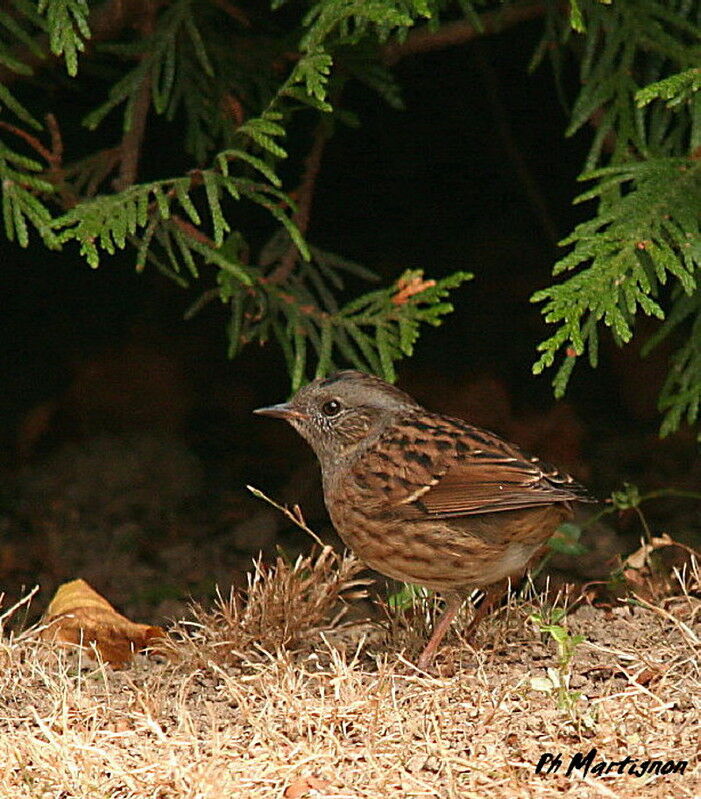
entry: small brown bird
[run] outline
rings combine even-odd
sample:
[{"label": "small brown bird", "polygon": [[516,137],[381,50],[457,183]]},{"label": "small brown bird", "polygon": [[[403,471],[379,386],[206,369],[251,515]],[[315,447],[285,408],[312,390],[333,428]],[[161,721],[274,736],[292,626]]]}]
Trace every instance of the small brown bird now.
[{"label": "small brown bird", "polygon": [[459,420],[427,411],[406,393],[378,378],[348,369],[314,381],[299,390],[290,402],[258,409],[254,413],[285,419],[310,443],[321,464],[325,502],[332,521],[344,543],[369,566],[387,576],[442,592],[447,606],[418,662],[420,669],[429,666],[440,643],[466,596],[475,588],[484,589],[486,595],[471,624],[470,633],[507,589],[509,578],[521,577],[531,559],[540,551],[561,522],[572,515],[571,501],[588,499],[585,490],[569,476],[521,453],[519,449],[489,432]]}]

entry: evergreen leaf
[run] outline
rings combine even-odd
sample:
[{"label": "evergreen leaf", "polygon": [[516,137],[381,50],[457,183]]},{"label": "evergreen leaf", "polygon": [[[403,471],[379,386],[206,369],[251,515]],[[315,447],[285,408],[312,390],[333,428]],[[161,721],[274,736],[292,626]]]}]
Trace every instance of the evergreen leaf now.
[{"label": "evergreen leaf", "polygon": [[78,53],[85,51],[85,41],[89,39],[91,35],[88,23],[89,8],[86,0],[39,0],[37,8],[38,14],[45,16],[49,35],[51,51],[58,56],[64,55],[67,73],[74,78],[77,74],[77,61]]},{"label": "evergreen leaf", "polygon": [[[536,374],[553,364],[555,353],[565,346],[568,355],[553,381],[557,396],[562,395],[575,363],[572,353],[582,354],[588,341],[591,357],[595,362],[596,340],[591,340],[599,321],[612,328],[619,342],[629,341],[632,335],[632,320],[638,311],[664,320],[665,312],[656,298],[658,286],[671,278],[685,295],[698,290],[695,274],[701,266],[701,254],[686,245],[701,238],[701,161],[681,158],[662,158],[599,169],[585,177],[599,182],[585,194],[587,199],[600,198],[600,215],[579,225],[564,242],[575,246],[555,267],[555,274],[581,267],[579,271],[562,283],[535,293],[531,301],[545,303],[543,312],[547,321],[560,326],[558,332],[539,346],[542,355],[534,366]],[[667,428],[682,416],[673,413],[667,417]],[[615,196],[611,191],[612,184],[618,187]]]}]

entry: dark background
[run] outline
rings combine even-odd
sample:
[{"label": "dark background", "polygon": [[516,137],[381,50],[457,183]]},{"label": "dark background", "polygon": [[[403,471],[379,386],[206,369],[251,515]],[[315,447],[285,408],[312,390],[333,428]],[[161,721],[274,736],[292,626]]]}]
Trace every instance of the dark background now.
[{"label": "dark background", "polygon": [[[3,240],[0,426],[2,476],[0,582],[11,596],[40,581],[40,604],[62,580],[84,575],[121,607],[152,618],[178,612],[185,597],[207,598],[217,583],[238,582],[256,548],[296,550],[305,546],[244,490],[249,483],[289,502],[300,501],[312,522],[329,536],[310,452],[282,423],[250,417],[252,408],[284,399],[290,385],[277,347],[250,347],[233,361],[226,360],[225,308],[213,302],[191,321],[183,322],[183,312],[214,280],[205,270],[202,282],[186,292],[154,272],[135,275],[131,254],[109,258],[94,272],[72,251],[52,253],[35,243],[24,251]],[[549,332],[530,296],[548,283],[558,251],[554,241],[565,236],[588,210],[571,206],[591,133],[564,138],[567,116],[547,62],[531,77],[526,69],[542,28],[530,22],[496,37],[435,53],[407,58],[395,68],[407,108],[395,112],[369,90],[352,84],[342,101],[362,119],[360,129],[339,128],[327,148],[314,199],[309,237],[313,244],[366,264],[389,283],[408,267],[423,269],[433,278],[461,269],[476,277],[453,295],[456,310],[439,329],[425,329],[414,358],[399,365],[400,384],[433,409],[464,416],[571,470],[602,498],[629,479],[645,489],[698,486],[698,460],[690,430],[659,443],[655,400],[668,366],[666,348],[641,363],[636,345],[619,351],[604,334],[600,368],[578,365],[565,403],[554,404],[549,376],[531,376],[536,346]],[[701,527],[698,503],[664,501],[649,506],[652,527],[695,542]],[[182,157],[171,129],[151,118],[147,134],[162,133],[142,159],[144,174],[178,168]],[[77,97],[58,85],[54,91],[70,146],[83,135],[77,122],[97,97]],[[641,533],[638,517],[617,520],[628,549]],[[309,145],[309,131],[301,124],[290,145],[301,155]],[[576,72],[564,69],[564,94],[573,100],[577,91]],[[270,232],[244,216],[240,227],[261,239]],[[651,331],[643,324],[639,341]]]}]

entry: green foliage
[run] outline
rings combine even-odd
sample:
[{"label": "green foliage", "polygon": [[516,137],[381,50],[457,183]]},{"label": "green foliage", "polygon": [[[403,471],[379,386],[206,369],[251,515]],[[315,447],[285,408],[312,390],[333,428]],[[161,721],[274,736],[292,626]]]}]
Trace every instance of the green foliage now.
[{"label": "green foliage", "polygon": [[553,363],[556,352],[564,346],[567,350],[567,356],[554,381],[556,393],[562,396],[576,357],[588,351],[590,363],[595,367],[598,356],[597,324],[602,321],[611,328],[620,341],[627,342],[632,336],[633,320],[638,310],[663,319],[664,313],[658,301],[661,286],[670,278],[677,281],[687,296],[696,291],[695,273],[701,264],[701,162],[682,158],[660,158],[596,170],[583,178],[598,181],[595,187],[579,197],[579,202],[598,198],[600,210],[594,218],[579,225],[563,243],[574,245],[572,251],[555,266],[556,275],[587,263],[587,268],[567,280],[536,293],[532,300],[545,301],[545,320],[559,325],[558,332],[539,346],[543,354],[533,369],[538,373]]},{"label": "green foliage", "polygon": [[[173,104],[173,98],[182,99],[182,94],[174,94],[176,74],[185,68],[194,69],[209,77],[214,74],[195,18],[192,0],[176,0],[160,17],[154,32],[141,38],[134,42],[103,45],[100,51],[139,61],[137,65],[123,76],[110,90],[108,100],[85,117],[84,124],[90,129],[95,129],[113,109],[125,102],[124,129],[130,130],[135,104],[145,80],[150,85],[153,108],[159,115],[168,111],[171,117],[177,109],[177,103]],[[189,50],[194,56],[193,62],[189,60],[186,54]]]},{"label": "green foliage", "polygon": [[[701,49],[701,14],[696,4],[659,2],[655,0],[623,0],[606,7],[593,0],[579,3],[580,13],[572,12],[572,26],[582,33],[580,74],[583,87],[573,106],[568,135],[593,124],[595,131],[582,178],[595,184],[575,202],[596,202],[594,217],[580,224],[561,244],[570,250],[554,267],[555,276],[578,270],[564,281],[536,293],[532,300],[544,303],[545,320],[557,326],[556,332],[539,346],[541,354],[533,369],[537,374],[554,363],[557,352],[564,350],[564,359],[553,380],[556,396],[562,396],[578,357],[587,352],[591,366],[597,365],[599,325],[610,327],[618,344],[630,342],[638,313],[667,319],[660,336],[698,316],[699,290],[696,276],[701,263],[701,164],[697,151],[701,141],[701,104],[699,100]],[[674,431],[684,418],[690,423],[697,421],[701,391],[700,327],[691,321],[688,341],[676,356],[659,404],[665,415],[661,433]],[[571,38],[560,21],[560,39]],[[609,166],[595,169],[605,159]]]},{"label": "green foliage", "polygon": [[[188,270],[194,278],[199,275],[194,256],[199,254],[206,263],[215,264],[247,285],[251,280],[243,266],[220,252],[219,247],[228,226],[221,212],[220,199],[224,191],[236,199],[247,194],[255,198],[260,189],[249,182],[230,179],[214,170],[196,173],[205,186],[211,215],[214,240],[209,241],[193,227],[200,224],[200,216],[190,198],[193,181],[188,177],[131,186],[118,195],[104,195],[85,202],[55,220],[53,226],[61,231],[59,238],[60,244],[73,240],[80,243],[81,253],[94,268],[99,265],[101,252],[112,254],[129,243],[137,247],[136,262],[137,269],[143,269],[147,260],[155,264],[165,273],[175,277]],[[174,204],[185,211],[191,224],[173,212]]]},{"label": "green foliage", "polygon": [[324,0],[313,5],[303,22],[307,30],[300,43],[301,52],[317,55],[325,47],[325,43],[333,32],[338,31],[339,37],[346,45],[360,42],[372,28],[380,41],[385,41],[394,29],[411,26],[415,17],[419,16],[430,17],[430,11],[425,0],[408,0],[408,2],[383,2],[379,0]]},{"label": "green foliage", "polygon": [[[418,20],[431,32],[460,12],[481,31],[480,0],[307,0],[302,5],[276,0],[270,12],[209,0],[170,0],[133,7],[117,4],[125,19],[105,34],[104,5],[83,0],[10,0],[0,11],[0,177],[5,235],[25,247],[36,234],[47,247],[75,246],[92,267],[119,250],[132,251],[137,271],[151,265],[185,286],[198,278],[213,287],[204,297],[217,296],[230,305],[229,342],[232,356],[248,341],[275,339],[284,351],[294,386],[343,362],[393,378],[395,361],[411,352],[422,323],[438,324],[450,307],[445,294],[468,277],[461,272],[432,285],[418,273],[402,276],[403,283],[341,300],[344,274],[370,280],[369,271],[315,248],[305,238],[316,171],[311,154],[305,161],[285,142],[289,127],[305,128],[314,117],[322,139],[332,135],[335,124],[357,122],[338,102],[346,81],[361,80],[394,107],[401,107],[401,95],[381,51],[390,39],[402,41]],[[578,201],[591,203],[592,216],[562,242],[569,250],[554,269],[567,279],[535,295],[555,331],[542,345],[536,372],[550,366],[565,352],[554,382],[560,396],[579,356],[586,354],[595,366],[600,325],[611,327],[618,342],[630,341],[639,312],[665,320],[656,341],[673,331],[681,343],[660,400],[664,434],[698,418],[701,389],[701,302],[696,274],[700,263],[701,10],[688,0],[577,0],[564,8],[553,0],[547,4],[544,36],[533,63],[549,53],[557,70],[568,46],[578,59],[582,89],[573,104],[567,135],[594,128],[583,177],[594,184]],[[84,117],[96,147],[76,161],[63,151],[59,123],[49,116],[46,131],[40,120],[54,110],[24,89],[36,62],[53,71],[53,85],[77,74],[79,61],[104,82],[102,99]],[[149,181],[139,182],[140,154],[155,113],[183,138],[183,168],[162,175],[149,163]],[[244,235],[251,206],[263,212],[276,235],[258,253]],[[121,114],[121,140],[110,141],[111,122]],[[397,302],[407,284],[421,289]],[[88,50],[92,26],[101,34]],[[297,180],[299,206],[289,192]]]},{"label": "green foliage", "polygon": [[693,95],[701,89],[701,67],[695,67],[676,74],[640,89],[636,94],[636,103],[642,108],[657,99],[666,100],[668,108],[673,108],[694,99]]},{"label": "green foliage", "polygon": [[[454,307],[445,300],[450,290],[473,277],[461,271],[439,281],[425,280],[421,271],[407,271],[392,286],[369,292],[339,307],[335,294],[343,288],[343,274],[352,274],[369,280],[375,277],[362,267],[312,247],[311,260],[299,263],[284,284],[271,283],[263,269],[251,270],[255,275],[253,287],[245,287],[235,276],[223,271],[219,272],[220,298],[231,305],[231,319],[229,329],[230,355],[234,355],[243,344],[275,338],[282,348],[292,380],[292,391],[296,391],[311,376],[321,376],[344,362],[364,371],[373,372],[392,382],[396,379],[394,364],[400,358],[411,355],[422,324],[437,326]],[[289,246],[286,237],[277,236],[266,248],[263,259],[277,261],[276,249]],[[316,365],[312,371],[308,367],[310,352],[315,357]]]},{"label": "green foliage", "polygon": [[573,556],[585,554],[588,550],[580,541],[582,531],[582,527],[572,522],[564,522],[558,528],[556,532],[548,541],[548,546],[551,552]]},{"label": "green foliage", "polygon": [[553,607],[540,613],[535,613],[531,615],[530,619],[538,628],[541,634],[548,635],[556,642],[558,653],[558,667],[563,670],[568,670],[577,646],[586,639],[581,635],[571,635],[566,626],[567,609]]},{"label": "green foliage", "polygon": [[[566,626],[567,610],[560,608],[543,608],[543,612],[531,614],[530,620],[543,636],[547,636],[555,642],[558,654],[557,668],[546,668],[546,676],[531,677],[530,684],[532,689],[550,694],[555,697],[558,709],[565,711],[578,728],[589,729],[595,726],[596,718],[586,706],[587,698],[581,692],[570,689],[572,663],[577,647],[586,640],[582,634],[572,635]],[[585,706],[580,709],[580,703]]]},{"label": "green foliage", "polygon": [[611,497],[612,507],[619,511],[623,511],[638,508],[643,500],[637,485],[631,483],[625,482],[621,489],[612,492]]},{"label": "green foliage", "polygon": [[[43,57],[43,48],[36,40],[36,32],[46,30],[45,20],[37,13],[36,6],[28,0],[12,0],[10,8],[0,9],[0,63],[12,72],[18,75],[29,75],[33,72],[13,51],[18,42],[28,49],[29,53],[38,57]],[[3,95],[2,103],[12,108]],[[9,93],[6,87],[2,86],[4,96]]]},{"label": "green foliage", "polygon": [[[328,114],[334,109],[329,99],[336,59],[345,60],[349,74],[373,86],[395,106],[400,98],[388,72],[377,60],[377,44],[433,12],[425,0],[323,0],[308,6],[294,34],[277,39],[265,25],[258,38],[250,34],[251,19],[233,6],[189,0],[173,0],[159,6],[146,4],[134,22],[134,33],[96,44],[90,59],[114,77],[105,99],[84,117],[84,126],[96,131],[107,118],[122,109],[123,141],[64,167],[57,126],[51,127],[52,150],[12,125],[4,125],[48,163],[15,151],[0,140],[0,168],[6,236],[26,247],[33,228],[50,248],[75,244],[92,268],[119,250],[133,250],[137,271],[151,264],[184,286],[200,276],[204,265],[213,266],[217,294],[231,306],[230,352],[233,356],[247,341],[277,339],[288,361],[293,387],[343,361],[394,379],[394,361],[411,352],[422,323],[437,325],[452,307],[444,300],[450,289],[469,277],[461,272],[440,282],[423,281],[420,272],[408,274],[396,285],[365,294],[342,306],[335,295],[343,289],[342,272],[374,280],[369,270],[308,245],[298,225],[296,204],[284,189],[277,165],[288,156],[285,138],[292,116],[301,111]],[[52,53],[63,57],[68,75],[77,75],[78,57],[90,36],[89,8],[85,0],[42,0],[37,8],[25,0],[14,0],[15,15],[0,12],[0,63],[20,75],[32,73],[14,54],[19,42],[39,56],[36,31],[47,30]],[[150,109],[172,122],[185,118],[185,144],[199,168],[141,183],[133,181],[141,133]],[[250,263],[250,249],[236,222],[236,210],[243,202],[261,207],[281,230],[260,253],[256,266]],[[0,84],[0,103],[21,121],[39,131],[43,127],[6,86]]]},{"label": "green foliage", "polygon": [[427,600],[430,595],[429,590],[421,586],[409,583],[403,583],[400,588],[389,595],[387,602],[389,608],[396,612],[406,611],[416,607],[419,602]]},{"label": "green foliage", "polygon": [[0,177],[3,187],[3,210],[5,233],[9,241],[16,241],[22,246],[27,246],[29,225],[36,229],[48,247],[56,248],[57,240],[52,228],[52,219],[45,205],[37,199],[35,192],[50,192],[54,189],[51,184],[33,174],[41,171],[41,165],[37,162],[12,151],[0,142]]},{"label": "green foliage", "polygon": [[[52,214],[40,197],[44,194],[51,194],[54,190],[53,184],[41,175],[44,165],[0,140],[0,183],[2,187],[2,206],[5,234],[9,240],[27,247],[30,229],[35,229],[47,247],[57,248],[57,238],[52,228]],[[25,77],[32,74],[32,70],[18,58],[14,50],[18,43],[34,56],[40,56],[44,53],[36,40],[37,33],[45,30],[46,25],[35,5],[25,0],[13,0],[10,8],[0,10],[0,64],[16,75]],[[0,121],[9,114],[35,131],[42,129],[42,125],[28,109],[6,85],[0,83]],[[52,9],[45,9],[54,20]]]},{"label": "green foliage", "polygon": [[611,162],[624,161],[637,155],[645,157],[684,153],[687,142],[689,119],[673,119],[671,109],[664,106],[653,106],[643,116],[635,99],[641,83],[657,81],[671,71],[698,65],[701,54],[701,29],[689,5],[681,3],[678,11],[670,9],[670,4],[661,0],[627,0],[606,5],[590,0],[581,4],[585,27],[583,50],[580,66],[582,89],[573,106],[567,134],[572,135],[596,118],[595,133],[584,170],[592,170],[605,156],[605,147],[609,149]]},{"label": "green foliage", "polygon": [[660,396],[659,407],[665,414],[661,430],[663,436],[675,431],[684,420],[691,425],[698,419],[701,400],[701,291],[697,290],[690,296],[683,295],[677,288],[672,310],[657,334],[648,344],[648,349],[664,338],[677,328],[684,328],[686,336],[682,345],[672,357],[671,366]]},{"label": "green foliage", "polygon": [[37,9],[38,14],[45,16],[50,38],[51,51],[56,55],[64,55],[67,72],[71,76],[77,75],[78,67],[78,53],[85,50],[85,40],[89,39],[91,34],[88,22],[89,9],[86,0],[40,0]]}]

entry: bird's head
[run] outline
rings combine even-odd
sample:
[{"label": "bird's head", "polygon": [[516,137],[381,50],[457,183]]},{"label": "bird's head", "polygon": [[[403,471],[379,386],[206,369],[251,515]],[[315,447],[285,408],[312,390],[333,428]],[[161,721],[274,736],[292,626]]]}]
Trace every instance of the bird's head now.
[{"label": "bird's head", "polygon": [[304,437],[313,448],[323,467],[341,459],[390,419],[404,411],[418,408],[417,403],[407,394],[379,378],[354,370],[345,370],[313,381],[298,391],[289,402],[257,409],[253,413],[285,419]]}]

